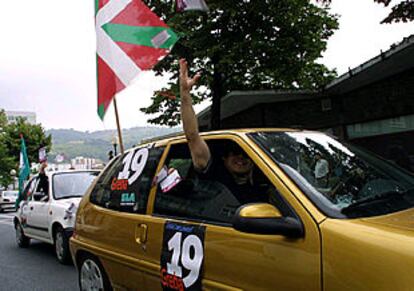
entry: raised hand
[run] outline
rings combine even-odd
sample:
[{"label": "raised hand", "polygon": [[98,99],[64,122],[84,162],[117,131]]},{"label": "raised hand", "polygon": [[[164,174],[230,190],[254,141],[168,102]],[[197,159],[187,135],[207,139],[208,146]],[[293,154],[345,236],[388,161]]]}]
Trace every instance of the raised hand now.
[{"label": "raised hand", "polygon": [[197,83],[201,76],[201,74],[200,73],[196,73],[192,78],[189,78],[188,73],[188,64],[186,60],[185,59],[181,59],[179,60],[180,72],[179,81],[180,87],[180,91],[181,95],[184,95],[189,94],[193,86]]}]

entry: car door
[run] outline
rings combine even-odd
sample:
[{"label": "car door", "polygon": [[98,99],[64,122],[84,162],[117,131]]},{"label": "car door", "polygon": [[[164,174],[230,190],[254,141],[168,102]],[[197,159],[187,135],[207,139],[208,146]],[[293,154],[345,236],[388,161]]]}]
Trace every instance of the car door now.
[{"label": "car door", "polygon": [[95,255],[99,258],[107,273],[114,288],[132,290],[145,290],[142,275],[146,267],[142,258],[146,250],[140,242],[145,240],[146,228],[142,223],[146,211],[149,192],[152,182],[163,148],[151,147],[141,147],[130,151],[119,157],[109,166],[101,176],[91,194],[90,204],[82,210],[84,219],[82,228],[76,230],[92,248]]},{"label": "car door", "polygon": [[49,224],[48,220],[51,200],[49,195],[50,191],[50,186],[48,182],[47,185],[42,187],[47,187],[47,190],[40,188],[40,182],[38,177],[37,179],[35,190],[35,193],[43,193],[45,196],[40,199],[34,196],[30,203],[30,212],[29,221],[30,227],[34,228],[34,229],[38,235],[44,238],[49,238]]},{"label": "car door", "polygon": [[[240,204],[226,187],[215,181],[190,182],[194,175],[187,144],[172,144],[164,163],[172,173],[172,168],[178,169],[182,181],[165,193],[159,185],[155,191],[155,199],[150,199],[155,203],[149,209],[152,215],[145,223],[148,229],[145,257],[150,270],[145,275],[145,282],[148,290],[158,290],[164,288],[197,290],[202,288],[206,290],[236,290],[240,289],[253,290],[321,290],[320,239],[317,225],[310,215],[294,197],[283,181],[273,173],[271,167],[267,164],[245,143],[234,137],[227,137],[238,143],[254,162],[263,184],[267,183],[269,202],[275,205],[283,215],[298,219],[302,224],[305,231],[304,237],[294,239],[279,235],[264,235],[240,232],[233,228],[231,222],[233,216]],[[213,156],[220,148],[220,140],[215,140],[208,143]]]},{"label": "car door", "polygon": [[33,193],[35,192],[37,185],[38,181],[37,176],[33,178],[32,178],[27,184],[23,192],[23,195],[24,199],[20,206],[19,212],[20,220],[26,234],[31,235],[38,235],[38,231],[33,225],[32,210],[33,212]]}]

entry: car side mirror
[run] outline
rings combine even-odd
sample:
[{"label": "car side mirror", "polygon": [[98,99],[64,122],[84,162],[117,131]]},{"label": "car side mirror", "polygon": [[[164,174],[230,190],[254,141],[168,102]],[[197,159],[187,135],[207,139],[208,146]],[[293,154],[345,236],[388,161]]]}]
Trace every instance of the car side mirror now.
[{"label": "car side mirror", "polygon": [[283,217],[280,211],[273,205],[266,203],[253,203],[251,204],[242,205],[237,211],[232,221],[233,227],[237,230],[248,233],[272,235],[283,235],[287,237],[295,238],[304,237],[304,230],[302,224],[298,219],[291,217]]}]

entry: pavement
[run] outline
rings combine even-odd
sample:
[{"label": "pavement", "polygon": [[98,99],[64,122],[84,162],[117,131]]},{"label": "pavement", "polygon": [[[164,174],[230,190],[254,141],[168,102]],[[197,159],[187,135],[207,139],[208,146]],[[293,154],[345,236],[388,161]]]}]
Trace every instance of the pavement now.
[{"label": "pavement", "polygon": [[53,246],[48,244],[32,240],[30,245],[27,249],[17,247],[15,240],[15,232],[13,222],[14,212],[7,212],[5,213],[0,213],[0,291],[60,291],[69,291],[78,290],[78,282],[76,268],[72,265],[62,265],[56,259]]}]

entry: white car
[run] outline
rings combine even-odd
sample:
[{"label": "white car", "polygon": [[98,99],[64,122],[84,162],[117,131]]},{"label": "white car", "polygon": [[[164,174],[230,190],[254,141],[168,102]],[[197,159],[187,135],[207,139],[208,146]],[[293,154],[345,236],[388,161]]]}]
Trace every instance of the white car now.
[{"label": "white car", "polygon": [[15,205],[18,194],[18,191],[14,190],[2,190],[4,191],[0,191],[0,213],[7,209],[15,209]]},{"label": "white car", "polygon": [[55,249],[57,258],[61,263],[65,264],[70,262],[69,240],[73,232],[77,207],[82,197],[98,175],[100,171],[92,170],[83,170],[79,171],[67,171],[46,173],[48,175],[37,175],[28,182],[23,192],[24,200],[20,202],[14,221],[16,233],[16,242],[19,247],[28,247],[30,243],[30,239],[34,239],[55,245]]}]

